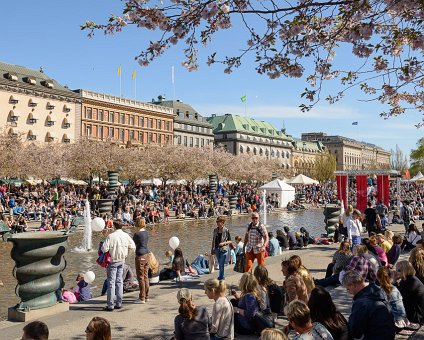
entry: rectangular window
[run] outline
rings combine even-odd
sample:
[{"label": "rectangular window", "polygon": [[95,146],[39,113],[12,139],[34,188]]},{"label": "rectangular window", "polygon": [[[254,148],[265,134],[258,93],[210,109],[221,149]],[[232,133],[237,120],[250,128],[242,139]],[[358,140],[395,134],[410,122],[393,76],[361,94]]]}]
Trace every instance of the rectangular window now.
[{"label": "rectangular window", "polygon": [[102,108],[101,110],[100,108],[98,111],[98,119],[99,121],[103,121],[104,117]]},{"label": "rectangular window", "polygon": [[114,128],[112,127],[111,126],[108,130],[108,138],[113,138],[114,136]]},{"label": "rectangular window", "polygon": [[97,129],[97,136],[101,139],[103,139],[103,126],[98,126]]},{"label": "rectangular window", "polygon": [[135,133],[134,130],[131,130],[129,135],[129,139],[132,140],[134,140]]},{"label": "rectangular window", "polygon": [[201,141],[201,147],[204,147],[205,143],[204,138],[202,138]]},{"label": "rectangular window", "polygon": [[139,141],[144,142],[143,136],[144,138],[143,133],[141,130],[139,133]]},{"label": "rectangular window", "polygon": [[85,110],[85,118],[88,119],[92,119],[92,109],[88,107],[86,107]]},{"label": "rectangular window", "polygon": [[161,144],[162,142],[162,135],[160,134],[158,134],[158,143]]},{"label": "rectangular window", "polygon": [[129,120],[129,124],[132,126],[134,126],[135,122],[134,116],[132,115],[131,115]]},{"label": "rectangular window", "polygon": [[111,111],[109,113],[109,122],[113,123],[114,121],[114,113],[115,112]]},{"label": "rectangular window", "polygon": [[120,115],[120,124],[125,124],[125,115],[126,114],[122,113]]},{"label": "rectangular window", "polygon": [[119,129],[119,138],[120,140],[124,140],[124,129]]},{"label": "rectangular window", "polygon": [[92,127],[89,123],[87,126],[86,124],[86,136],[91,136],[92,134]]},{"label": "rectangular window", "polygon": [[153,134],[152,133],[148,133],[148,141],[151,142],[153,141]]},{"label": "rectangular window", "polygon": [[210,140],[208,138],[207,143],[208,147],[210,144]]},{"label": "rectangular window", "polygon": [[190,147],[193,147],[193,141],[194,141],[193,137],[190,137]]},{"label": "rectangular window", "polygon": [[199,147],[199,138],[196,138],[196,147]]},{"label": "rectangular window", "polygon": [[196,132],[199,132],[199,126],[196,126]]},{"label": "rectangular window", "polygon": [[147,127],[152,128],[153,128],[153,118],[150,118],[149,121],[149,125],[151,125]]},{"label": "rectangular window", "polygon": [[143,127],[144,125],[144,121],[143,117],[139,117],[139,123],[138,121],[139,127]]},{"label": "rectangular window", "polygon": [[177,136],[177,144],[180,145],[181,145],[181,136],[179,136],[181,135]]},{"label": "rectangular window", "polygon": [[169,131],[171,130],[171,124],[168,120],[166,123],[166,130]]},{"label": "rectangular window", "polygon": [[187,146],[187,136],[184,136],[184,146]]},{"label": "rectangular window", "polygon": [[158,120],[157,123],[157,127],[158,129],[162,129],[162,125],[161,120]]}]

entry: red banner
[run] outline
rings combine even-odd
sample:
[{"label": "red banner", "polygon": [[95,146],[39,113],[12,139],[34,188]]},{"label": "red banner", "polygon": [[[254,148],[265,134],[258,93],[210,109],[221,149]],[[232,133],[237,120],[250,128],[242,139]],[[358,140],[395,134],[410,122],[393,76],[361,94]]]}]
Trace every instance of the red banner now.
[{"label": "red banner", "polygon": [[356,178],[356,182],[357,196],[356,194],[357,200],[356,209],[360,210],[362,213],[367,207],[367,203],[368,199],[367,194],[367,176],[365,175],[357,175]]},{"label": "red banner", "polygon": [[337,175],[336,177],[337,187],[337,191],[338,199],[340,202],[343,201],[344,205],[345,210],[347,206],[347,196],[346,198],[347,192],[347,176],[345,175]]},{"label": "red banner", "polygon": [[389,198],[390,200],[389,193],[389,176],[387,175],[378,175],[377,178],[377,196],[378,202],[383,201],[383,203],[387,206],[389,206]]}]

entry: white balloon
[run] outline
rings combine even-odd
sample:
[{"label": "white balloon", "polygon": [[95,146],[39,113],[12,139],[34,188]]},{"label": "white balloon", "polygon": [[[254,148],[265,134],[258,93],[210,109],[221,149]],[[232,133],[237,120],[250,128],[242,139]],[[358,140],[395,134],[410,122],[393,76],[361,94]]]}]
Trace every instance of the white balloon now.
[{"label": "white balloon", "polygon": [[84,281],[88,283],[89,284],[91,284],[95,279],[95,273],[92,271],[87,271],[84,275]]},{"label": "white balloon", "polygon": [[101,232],[105,227],[105,220],[104,222],[103,218],[97,217],[93,219],[91,223],[92,230],[96,232]]},{"label": "white balloon", "polygon": [[180,242],[178,238],[174,236],[169,239],[169,246],[174,250],[179,246]]}]

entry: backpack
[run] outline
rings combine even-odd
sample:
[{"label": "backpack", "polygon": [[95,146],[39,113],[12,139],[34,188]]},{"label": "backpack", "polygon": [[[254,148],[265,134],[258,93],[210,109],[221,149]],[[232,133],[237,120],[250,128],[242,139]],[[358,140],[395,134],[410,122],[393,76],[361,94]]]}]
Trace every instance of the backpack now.
[{"label": "backpack", "polygon": [[282,308],[283,304],[284,295],[282,290],[280,286],[279,287],[276,283],[272,283],[272,284],[268,286],[267,290],[269,301],[271,311],[275,313],[281,313]]},{"label": "backpack", "polygon": [[95,261],[102,267],[107,267],[111,261],[111,257],[109,253],[110,252],[103,253],[102,248],[104,242],[102,240],[99,244],[98,253],[99,258]]}]

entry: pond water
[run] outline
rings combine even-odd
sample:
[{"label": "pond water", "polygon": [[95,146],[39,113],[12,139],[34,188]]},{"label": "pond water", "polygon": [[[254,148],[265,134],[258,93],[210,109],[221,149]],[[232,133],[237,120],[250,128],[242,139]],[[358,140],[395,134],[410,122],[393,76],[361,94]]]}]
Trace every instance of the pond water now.
[{"label": "pond water", "polygon": [[[166,262],[165,253],[169,249],[168,240],[173,236],[177,236],[180,240],[180,245],[186,258],[190,262],[198,255],[210,252],[212,232],[215,225],[214,219],[174,222],[169,225],[156,225],[150,231],[149,250],[153,252],[161,263]],[[65,255],[67,266],[63,273],[66,289],[75,286],[75,280],[78,272],[83,272],[91,270],[96,274],[96,279],[91,286],[94,297],[100,295],[101,288],[106,275],[105,269],[96,264],[97,254],[97,245],[103,238],[102,233],[93,233],[93,250],[89,252],[81,252],[76,249],[82,244],[83,232],[77,232],[68,238],[69,247]],[[282,211],[270,214],[267,219],[268,231],[274,231],[287,225],[297,230],[303,226],[314,236],[318,236],[325,232],[323,210],[308,210],[297,212]],[[0,242],[0,280],[3,284],[0,288],[0,319],[7,319],[7,308],[13,306],[20,301],[15,294],[16,280],[12,274],[14,262],[9,255],[13,245],[9,242]],[[239,216],[225,222],[230,228],[232,240],[237,235],[243,236],[250,221],[249,216]],[[132,252],[126,260],[134,269],[134,255]],[[135,230],[127,230],[131,235]]]}]

